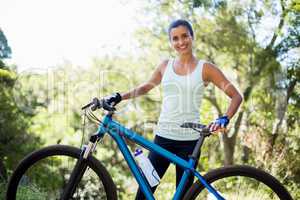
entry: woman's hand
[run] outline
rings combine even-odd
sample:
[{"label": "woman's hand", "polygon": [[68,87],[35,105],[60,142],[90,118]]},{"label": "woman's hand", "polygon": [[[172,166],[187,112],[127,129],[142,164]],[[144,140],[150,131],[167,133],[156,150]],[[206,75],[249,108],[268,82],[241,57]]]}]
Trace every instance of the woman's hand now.
[{"label": "woman's hand", "polygon": [[115,93],[109,96],[104,98],[104,99],[106,102],[107,103],[111,106],[115,106],[116,105],[122,100],[122,96],[118,93]]},{"label": "woman's hand", "polygon": [[209,128],[210,132],[215,132],[221,129],[225,129],[226,127],[229,123],[230,119],[229,120],[228,116],[224,115],[226,116],[223,116],[218,118],[213,122],[209,124]]}]

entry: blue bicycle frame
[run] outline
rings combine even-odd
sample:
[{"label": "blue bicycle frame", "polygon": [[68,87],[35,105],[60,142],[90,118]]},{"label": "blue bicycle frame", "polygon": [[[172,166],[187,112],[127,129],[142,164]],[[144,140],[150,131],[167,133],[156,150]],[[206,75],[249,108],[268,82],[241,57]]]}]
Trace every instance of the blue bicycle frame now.
[{"label": "blue bicycle frame", "polygon": [[107,133],[115,140],[127,163],[131,171],[138,183],[140,188],[147,200],[154,200],[154,197],[152,193],[149,185],[147,181],[141,172],[126,144],[124,137],[138,144],[152,152],[154,152],[158,154],[184,169],[184,173],[177,188],[173,199],[177,200],[181,199],[185,185],[190,175],[196,176],[203,185],[219,200],[224,200],[224,198],[208,183],[206,181],[195,169],[195,159],[191,158],[187,161],[166,150],[158,145],[151,142],[147,140],[138,134],[126,128],[112,119],[110,115],[105,115],[101,123],[98,128],[97,135],[101,138]]}]

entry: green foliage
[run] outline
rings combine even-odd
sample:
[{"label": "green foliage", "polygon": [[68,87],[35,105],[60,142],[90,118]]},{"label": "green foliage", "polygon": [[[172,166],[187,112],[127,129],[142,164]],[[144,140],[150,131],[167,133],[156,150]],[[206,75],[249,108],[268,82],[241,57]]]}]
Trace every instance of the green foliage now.
[{"label": "green foliage", "polygon": [[[290,173],[299,178],[297,158],[292,164],[290,169],[286,169],[284,159],[295,158],[294,150],[290,149],[289,142],[293,141],[293,148],[300,146],[299,141],[294,138],[299,126],[299,34],[299,13],[296,9],[299,1],[253,1],[231,2],[225,6],[214,6],[215,1],[194,1],[192,8],[189,2],[181,1],[172,3],[172,5],[162,4],[156,7],[156,15],[160,17],[153,20],[157,26],[148,26],[143,33],[153,35],[157,30],[167,26],[174,18],[183,17],[192,22],[195,32],[196,41],[194,46],[197,57],[205,59],[217,64],[233,82],[237,83],[244,96],[244,102],[241,111],[243,117],[241,121],[230,120],[233,128],[240,132],[237,138],[235,158],[236,162],[240,162],[244,158],[248,157],[248,162],[252,164],[269,170],[274,175],[278,177],[288,185],[292,191],[298,183],[291,178],[285,179]],[[220,110],[225,113],[227,105],[221,104],[224,100],[223,95],[215,94],[214,90],[208,90],[205,97],[210,103],[201,105],[206,112],[201,112],[202,121],[207,122],[202,116],[206,114],[204,118],[213,119],[211,110]],[[273,24],[265,40],[261,43],[262,26],[267,25],[263,22],[271,16],[279,20],[277,24]],[[147,43],[151,45],[150,49],[154,55],[160,50],[159,45],[150,42],[147,37]],[[223,141],[220,149],[216,149],[214,153],[218,158],[225,159],[219,153],[222,148]],[[165,45],[164,32],[160,32],[161,47]],[[213,164],[223,162],[214,159]],[[207,166],[208,158],[202,162]],[[169,11],[165,14],[171,17],[164,16],[164,11]],[[280,128],[276,129],[280,121]],[[276,160],[272,160],[272,154]],[[144,41],[143,36],[140,41]],[[228,134],[233,134],[233,130]],[[287,144],[282,147],[282,143]]]},{"label": "green foliage", "polygon": [[30,134],[26,133],[26,128],[27,129],[29,125],[28,120],[27,122],[28,117],[21,112],[12,105],[11,105],[11,99],[7,99],[7,101],[3,101],[4,94],[0,94],[2,98],[0,103],[1,107],[1,131],[0,133],[1,137],[0,141],[1,145],[0,152],[0,156],[5,162],[8,168],[11,169],[15,166],[19,159],[23,157],[27,153],[34,149],[39,142],[38,138],[37,138]]},{"label": "green foliage", "polygon": [[296,12],[300,12],[300,1],[298,0],[293,0],[291,4],[291,9],[295,11]]},{"label": "green foliage", "polygon": [[193,1],[193,6],[194,8],[203,7],[207,9],[214,9],[214,10],[226,7],[227,5],[227,1],[223,0],[193,0],[192,3]]},{"label": "green foliage", "polygon": [[[11,49],[8,45],[8,43],[6,37],[0,27],[0,59],[9,58],[10,58],[11,54]],[[0,63],[0,67],[1,69],[1,65]]]},{"label": "green foliage", "polygon": [[[236,163],[246,163],[267,170],[282,181],[292,193],[295,199],[300,198],[298,190],[300,186],[299,133],[300,116],[299,59],[299,1],[288,1],[283,3],[284,11],[279,5],[280,1],[268,1],[252,0],[240,2],[226,1],[149,1],[143,12],[150,13],[148,26],[142,26],[136,34],[140,50],[139,54],[125,57],[108,57],[95,58],[92,65],[84,68],[67,63],[42,73],[17,74],[0,62],[0,144],[0,158],[3,158],[10,171],[24,154],[40,145],[42,141],[46,145],[60,143],[80,146],[82,137],[81,112],[80,107],[95,97],[103,97],[112,93],[128,91],[149,78],[154,69],[160,61],[177,55],[170,48],[166,29],[170,21],[179,18],[186,18],[192,22],[195,33],[194,49],[197,57],[212,62],[218,66],[233,83],[237,85],[244,97],[244,103],[239,113],[231,120],[229,136],[236,135],[234,158]],[[153,129],[159,115],[161,102],[161,88],[157,87],[148,94],[142,97],[122,102],[117,107],[116,119],[151,140],[153,136]],[[117,185],[119,198],[124,199],[132,199],[137,187],[125,162],[115,143],[109,138],[104,138],[95,155],[108,169]],[[205,92],[200,114],[202,123],[208,124],[217,116],[225,112],[228,106],[228,98],[210,85]],[[221,137],[211,137],[205,142],[198,168],[203,171],[222,166],[226,157],[224,153],[226,144]],[[158,199],[168,197],[174,190],[174,169],[171,168],[156,193]],[[279,25],[262,31],[263,22],[270,16],[279,20]],[[88,121],[85,132],[92,133],[96,130],[96,126]],[[265,30],[267,37],[261,42],[260,36]],[[128,143],[132,151],[136,147],[132,144]],[[98,112],[97,116],[101,117],[104,113]],[[274,129],[279,123],[279,129]],[[238,121],[240,112],[242,117]],[[89,137],[85,135],[85,140]]]},{"label": "green foliage", "polygon": [[0,81],[3,85],[4,84],[9,87],[13,86],[14,83],[16,78],[15,79],[15,74],[12,72],[8,70],[4,69],[1,69],[0,67]]},{"label": "green foliage", "polygon": [[7,181],[7,175],[16,165],[21,158],[29,152],[36,148],[40,143],[40,139],[28,131],[31,124],[31,115],[25,112],[19,107],[18,102],[15,98],[13,90],[16,80],[16,72],[11,71],[7,66],[0,70],[0,166],[1,164],[0,173],[0,181]]}]

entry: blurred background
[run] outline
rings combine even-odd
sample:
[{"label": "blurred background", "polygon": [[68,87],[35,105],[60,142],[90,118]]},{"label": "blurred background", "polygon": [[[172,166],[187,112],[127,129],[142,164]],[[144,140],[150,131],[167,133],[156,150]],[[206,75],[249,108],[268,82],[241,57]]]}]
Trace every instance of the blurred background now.
[{"label": "blurred background", "polygon": [[[0,16],[0,199],[4,198],[5,187],[10,175],[17,164],[26,154],[41,147],[53,144],[66,144],[78,146],[96,129],[96,125],[88,122],[85,129],[87,134],[83,136],[82,115],[80,108],[94,97],[102,97],[115,92],[125,92],[147,79],[161,60],[176,56],[175,52],[170,48],[167,31],[169,23],[178,18],[184,18],[192,23],[195,34],[194,50],[197,58],[215,63],[237,87],[244,96],[244,101],[239,111],[232,120],[227,134],[213,137],[206,141],[198,168],[203,173],[210,169],[233,164],[246,164],[266,170],[283,182],[295,199],[300,199],[300,117],[300,0],[294,0],[191,0],[157,0],[137,1],[114,0],[110,1],[32,0],[0,0],[1,9]],[[120,103],[115,118],[151,141],[154,136],[153,131],[159,115],[162,97],[161,88],[157,87],[145,96]],[[106,136],[102,145],[98,147],[97,157],[109,170],[118,188],[118,194],[121,199],[133,199],[137,185],[114,142]],[[206,88],[201,110],[201,123],[208,123],[226,111],[229,100],[221,91],[211,85]],[[175,189],[175,169],[172,165],[155,194],[158,199],[170,199]],[[104,113],[98,112],[99,118]]]}]

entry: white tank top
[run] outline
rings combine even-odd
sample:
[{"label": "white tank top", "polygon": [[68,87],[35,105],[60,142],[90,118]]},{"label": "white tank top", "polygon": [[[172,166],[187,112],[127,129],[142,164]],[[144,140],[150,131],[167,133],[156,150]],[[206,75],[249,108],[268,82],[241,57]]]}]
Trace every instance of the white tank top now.
[{"label": "white tank top", "polygon": [[161,108],[161,111],[157,126],[154,131],[155,134],[162,137],[174,140],[179,140],[183,141],[190,140],[195,140],[199,138],[199,133],[191,129],[181,128],[180,125],[185,122],[199,122],[200,118],[199,113],[201,102],[204,90],[204,83],[202,79],[202,70],[204,61],[198,61],[197,65],[193,72],[189,74],[185,75],[179,75],[175,73],[174,68],[174,63],[175,59],[170,59],[168,63],[161,82],[163,93],[163,100]]}]

